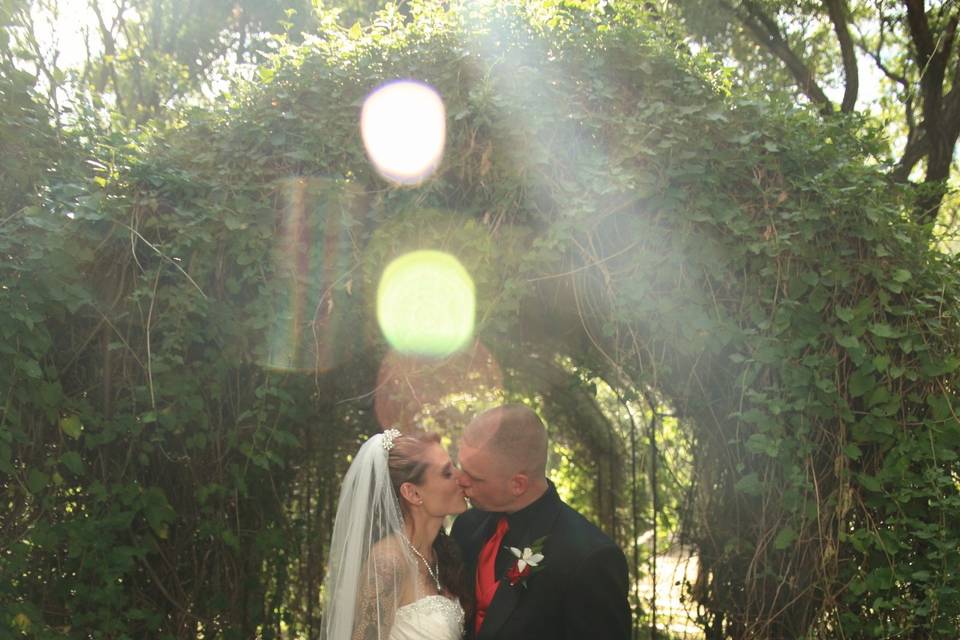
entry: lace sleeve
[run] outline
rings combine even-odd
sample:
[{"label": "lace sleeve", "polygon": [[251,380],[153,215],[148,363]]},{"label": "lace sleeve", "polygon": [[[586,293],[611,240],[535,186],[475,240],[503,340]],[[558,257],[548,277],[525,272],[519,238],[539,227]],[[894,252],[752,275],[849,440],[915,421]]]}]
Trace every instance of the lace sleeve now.
[{"label": "lace sleeve", "polygon": [[362,573],[362,579],[351,640],[388,640],[396,611],[399,606],[403,583],[409,569],[409,561],[399,546],[389,541],[381,541],[374,548]]}]

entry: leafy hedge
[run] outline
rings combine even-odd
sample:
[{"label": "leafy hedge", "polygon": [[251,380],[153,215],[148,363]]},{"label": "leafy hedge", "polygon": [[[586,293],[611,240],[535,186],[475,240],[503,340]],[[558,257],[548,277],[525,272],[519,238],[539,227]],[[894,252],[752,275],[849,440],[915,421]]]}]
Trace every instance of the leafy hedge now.
[{"label": "leafy hedge", "polygon": [[[476,279],[480,338],[516,373],[562,357],[604,379],[624,397],[653,393],[670,405],[695,438],[694,510],[685,531],[701,554],[702,576],[691,588],[709,637],[954,637],[960,624],[957,466],[957,264],[930,249],[927,231],[904,220],[899,198],[874,167],[874,148],[860,123],[839,119],[826,124],[778,101],[731,95],[722,71],[679,47],[663,29],[627,13],[597,16],[559,7],[452,9],[414,4],[410,19],[389,8],[367,30],[340,30],[328,16],[321,36],[306,47],[286,47],[219,111],[187,113],[180,130],[136,137],[102,136],[77,128],[59,172],[47,174],[25,209],[4,192],[0,348],[12,365],[1,367],[0,473],[5,509],[0,550],[0,623],[32,637],[267,637],[316,633],[324,556],[339,475],[361,435],[377,428],[371,394],[384,353],[372,309],[378,273],[391,258],[416,247],[442,248],[457,255]],[[443,95],[449,113],[447,152],[436,177],[418,189],[391,189],[369,168],[356,131],[359,106],[369,89],[396,76],[426,80]]]}]

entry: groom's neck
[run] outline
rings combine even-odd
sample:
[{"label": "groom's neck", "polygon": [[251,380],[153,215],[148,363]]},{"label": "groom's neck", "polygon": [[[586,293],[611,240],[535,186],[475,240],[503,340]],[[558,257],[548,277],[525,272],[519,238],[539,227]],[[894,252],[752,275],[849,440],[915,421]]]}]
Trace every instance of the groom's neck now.
[{"label": "groom's neck", "polygon": [[539,482],[529,484],[526,492],[517,498],[517,500],[506,513],[511,514],[520,511],[529,506],[541,498],[547,491],[549,487],[546,478],[542,478]]}]

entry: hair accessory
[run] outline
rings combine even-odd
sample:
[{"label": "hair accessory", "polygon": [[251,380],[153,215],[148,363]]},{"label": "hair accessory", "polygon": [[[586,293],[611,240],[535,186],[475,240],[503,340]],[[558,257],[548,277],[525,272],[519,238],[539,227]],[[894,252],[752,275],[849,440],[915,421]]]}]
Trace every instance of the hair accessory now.
[{"label": "hair accessory", "polygon": [[402,435],[400,431],[394,428],[384,430],[383,434],[382,445],[385,451],[389,452],[393,448],[394,444],[394,440]]}]

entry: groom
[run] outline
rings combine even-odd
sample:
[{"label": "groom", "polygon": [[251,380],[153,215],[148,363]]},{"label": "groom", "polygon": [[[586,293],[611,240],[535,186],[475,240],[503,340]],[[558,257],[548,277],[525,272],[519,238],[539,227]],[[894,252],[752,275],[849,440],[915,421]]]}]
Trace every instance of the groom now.
[{"label": "groom", "polygon": [[628,602],[628,575],[625,557],[613,541],[559,498],[554,484],[546,478],[547,442],[545,427],[535,412],[523,405],[503,405],[480,414],[466,427],[459,445],[459,482],[474,508],[455,519],[451,535],[462,549],[468,575],[474,577],[477,603],[474,620],[467,620],[466,640],[581,640],[587,638],[626,640],[631,636],[632,623]]}]

